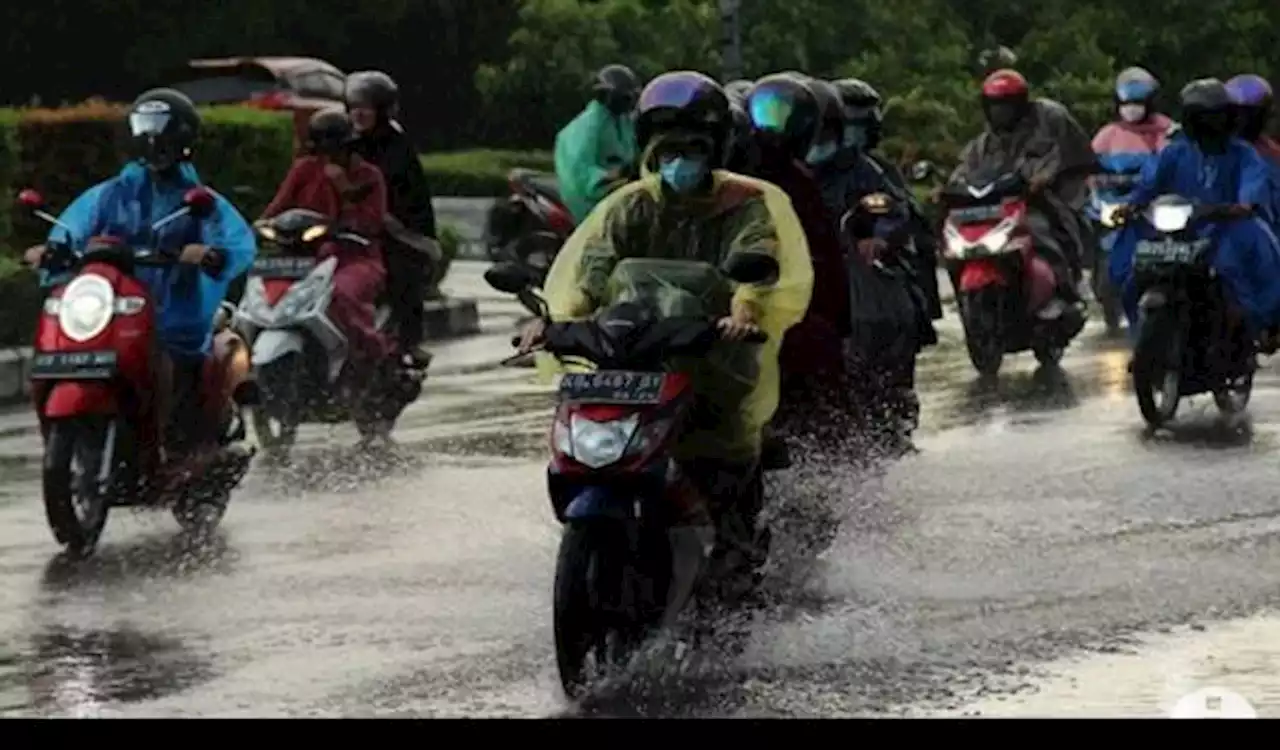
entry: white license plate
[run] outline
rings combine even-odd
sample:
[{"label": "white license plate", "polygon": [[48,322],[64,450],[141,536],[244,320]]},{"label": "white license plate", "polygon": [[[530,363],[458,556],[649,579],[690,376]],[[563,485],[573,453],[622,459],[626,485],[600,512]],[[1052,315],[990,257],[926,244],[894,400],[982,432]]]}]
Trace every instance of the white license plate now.
[{"label": "white license plate", "polygon": [[1205,239],[1200,239],[1188,242],[1166,238],[1161,240],[1140,240],[1135,249],[1135,259],[1140,262],[1180,264],[1191,264],[1198,260],[1201,255],[1208,246],[1209,241]]}]

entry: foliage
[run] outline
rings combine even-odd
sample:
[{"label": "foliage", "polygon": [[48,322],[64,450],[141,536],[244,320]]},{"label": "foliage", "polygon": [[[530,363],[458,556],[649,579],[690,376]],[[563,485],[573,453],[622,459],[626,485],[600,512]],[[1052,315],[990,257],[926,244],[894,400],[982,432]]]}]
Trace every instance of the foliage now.
[{"label": "foliage", "polygon": [[[982,126],[977,99],[978,53],[999,43],[1014,48],[1036,94],[1062,101],[1091,132],[1111,117],[1113,77],[1124,67],[1142,64],[1162,79],[1167,106],[1186,81],[1212,74],[1224,78],[1241,72],[1280,73],[1272,62],[1273,31],[1280,22],[1280,5],[1266,0],[1222,0],[1210,7],[1193,0],[1169,0],[1156,6],[1134,0],[1050,0],[1027,4],[1013,0],[913,0],[909,7],[872,0],[742,0],[744,62],[750,77],[793,68],[819,76],[856,76],[871,82],[886,98],[887,151],[901,161],[923,156],[947,163]],[[509,143],[544,147],[585,102],[587,77],[599,66],[619,61],[631,64],[643,75],[687,67],[719,74],[717,0],[519,0],[519,25],[510,37],[506,59],[479,68],[476,82],[490,115],[503,110],[513,118],[507,130]]]},{"label": "foliage", "polygon": [[438,196],[461,197],[496,197],[504,195],[507,190],[507,174],[511,169],[519,167],[554,173],[554,160],[550,152],[536,151],[529,152],[479,149],[465,151],[447,152],[423,155],[421,159],[432,194]]}]

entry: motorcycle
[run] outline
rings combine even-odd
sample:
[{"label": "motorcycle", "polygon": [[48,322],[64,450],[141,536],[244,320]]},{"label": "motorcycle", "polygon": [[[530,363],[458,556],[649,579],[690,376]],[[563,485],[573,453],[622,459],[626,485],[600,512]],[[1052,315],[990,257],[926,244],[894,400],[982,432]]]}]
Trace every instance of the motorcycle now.
[{"label": "motorcycle", "polygon": [[[94,551],[112,507],[168,507],[186,532],[209,532],[224,516],[232,492],[247,472],[254,452],[240,444],[245,435],[241,409],[256,399],[256,389],[250,376],[248,349],[243,340],[225,325],[225,309],[215,334],[211,354],[205,361],[202,382],[205,423],[216,433],[193,437],[219,447],[211,463],[198,465],[192,458],[174,456],[164,449],[172,407],[156,396],[170,390],[168,362],[157,346],[156,300],[133,272],[142,267],[174,268],[177,253],[129,246],[113,238],[95,237],[77,255],[68,244],[49,242],[41,259],[42,271],[69,279],[52,287],[38,323],[30,376],[44,444],[42,487],[47,520],[56,539],[71,555],[84,556]],[[182,207],[153,224],[153,235],[186,216],[200,220],[212,212],[215,197],[202,187],[187,192]],[[44,209],[44,198],[29,188],[19,194],[19,205],[53,226],[66,227]],[[213,251],[202,266],[205,272],[218,274],[226,259]]]},{"label": "motorcycle", "polygon": [[971,362],[982,376],[994,376],[999,371],[1004,355],[1030,350],[1041,365],[1057,365],[1067,346],[1084,326],[1084,311],[1072,310],[1054,294],[1057,284],[1053,268],[1034,252],[1025,182],[1015,171],[990,181],[974,179],[948,185],[940,195],[948,211],[943,227],[943,255],[956,282],[956,295]]},{"label": "motorcycle", "polygon": [[555,176],[526,169],[517,168],[508,173],[509,196],[504,200],[498,200],[488,214],[484,240],[490,259],[496,262],[511,262],[524,266],[535,280],[535,286],[541,286],[556,254],[575,228],[574,218],[562,201]]},{"label": "motorcycle", "polygon": [[[670,450],[695,412],[691,377],[687,373],[667,371],[671,357],[704,355],[720,339],[715,320],[698,317],[655,318],[646,307],[624,302],[602,311],[592,320],[547,324],[543,350],[559,358],[591,361],[599,370],[564,374],[559,386],[559,400],[550,436],[551,458],[547,474],[551,508],[563,527],[554,584],[553,623],[558,670],[564,690],[571,698],[580,695],[590,680],[611,666],[621,666],[654,631],[665,611],[672,580],[672,552],[668,538]],[[487,271],[486,281],[498,291],[515,295],[533,312],[546,320],[546,304],[531,290],[522,268],[504,263]],[[777,262],[770,256],[739,254],[723,272],[738,283],[760,283],[777,276]],[[762,472],[784,467],[785,458],[763,462],[752,484],[749,506],[736,521],[754,529],[763,498]],[[710,559],[722,559],[723,549],[716,549]],[[762,343],[763,333],[747,340]],[[699,582],[705,592],[709,575]]]},{"label": "motorcycle", "polygon": [[[257,259],[249,273],[241,303],[234,313],[232,324],[251,344],[251,362],[261,394],[260,404],[250,411],[255,433],[266,458],[273,462],[286,461],[302,423],[334,424],[352,420],[364,439],[384,436],[403,410],[420,395],[426,370],[394,368],[391,363],[371,374],[356,371],[348,365],[348,339],[328,316],[337,258],[317,261],[315,254],[321,244],[330,241],[368,246],[371,241],[355,233],[335,228],[325,215],[305,209],[291,209],[255,226],[258,235],[267,247],[274,247],[279,253]],[[380,303],[375,318],[377,329],[387,331],[391,322],[390,307]]]},{"label": "motorcycle", "polygon": [[1136,182],[1138,177],[1137,171],[1122,173],[1107,173],[1095,175],[1090,190],[1090,200],[1086,207],[1086,215],[1097,227],[1098,245],[1093,255],[1090,279],[1093,295],[1101,307],[1108,335],[1116,335],[1124,318],[1118,292],[1110,282],[1109,259],[1118,227],[1115,217],[1116,208],[1123,202],[1122,197]]},{"label": "motorcycle", "polygon": [[1227,415],[1243,412],[1250,399],[1257,362],[1255,345],[1237,318],[1231,314],[1223,289],[1211,267],[1212,241],[1197,232],[1197,225],[1217,219],[1230,219],[1225,207],[1206,204],[1196,205],[1179,195],[1164,195],[1145,208],[1133,257],[1133,274],[1139,301],[1140,316],[1132,364],[1134,387],[1143,420],[1156,429],[1174,418],[1181,398],[1210,391],[1220,411]]}]

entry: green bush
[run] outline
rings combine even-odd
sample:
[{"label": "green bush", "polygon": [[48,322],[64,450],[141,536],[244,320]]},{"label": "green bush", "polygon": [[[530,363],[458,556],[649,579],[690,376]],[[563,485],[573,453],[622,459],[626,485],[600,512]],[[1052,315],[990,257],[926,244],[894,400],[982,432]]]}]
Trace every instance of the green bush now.
[{"label": "green bush", "polygon": [[0,314],[0,347],[27,346],[31,343],[42,306],[43,295],[37,284],[36,274],[22,265],[18,259],[0,256],[0,299],[4,299],[3,310]]},{"label": "green bush", "polygon": [[479,149],[473,150],[425,154],[421,158],[431,192],[434,196],[451,197],[499,197],[507,193],[507,172],[516,167],[554,173],[554,159],[552,153],[539,151],[529,152]]}]

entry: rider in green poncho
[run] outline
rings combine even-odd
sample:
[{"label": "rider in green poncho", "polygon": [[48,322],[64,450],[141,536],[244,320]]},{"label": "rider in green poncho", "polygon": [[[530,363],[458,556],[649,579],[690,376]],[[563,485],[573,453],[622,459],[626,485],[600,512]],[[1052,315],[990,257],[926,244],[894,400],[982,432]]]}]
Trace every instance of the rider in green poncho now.
[{"label": "rider in green poncho", "polygon": [[634,72],[622,65],[608,65],[596,74],[592,88],[593,97],[584,110],[557,134],[555,149],[555,168],[562,199],[577,223],[581,223],[596,204],[613,190],[634,177],[638,155],[636,143],[633,115],[641,83]]}]

